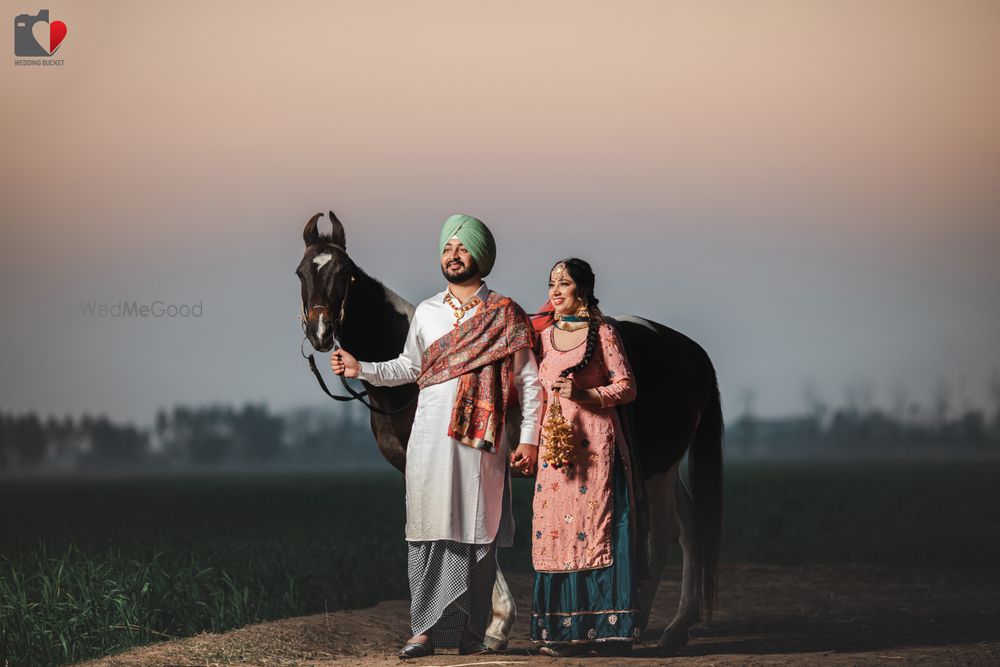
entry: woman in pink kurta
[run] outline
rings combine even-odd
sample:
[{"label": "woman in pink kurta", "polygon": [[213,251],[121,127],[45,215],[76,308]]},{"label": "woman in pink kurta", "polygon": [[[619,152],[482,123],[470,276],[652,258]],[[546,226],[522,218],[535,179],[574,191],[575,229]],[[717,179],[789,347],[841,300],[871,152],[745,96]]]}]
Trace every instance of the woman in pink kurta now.
[{"label": "woman in pink kurta", "polygon": [[[590,649],[593,642],[632,642],[640,633],[632,551],[634,510],[628,449],[615,406],[632,401],[636,395],[635,381],[617,331],[601,317],[593,291],[593,274],[586,262],[573,258],[558,263],[550,276],[550,302],[555,306],[556,322],[540,333],[541,357],[539,377],[550,399],[554,388],[559,392],[562,414],[573,430],[574,465],[557,468],[546,462],[547,444],[542,438],[533,505],[532,559],[536,572],[531,634],[547,655],[578,654]],[[559,346],[556,328],[566,331],[578,330],[579,334],[558,333],[564,341],[580,341],[571,348]]]}]

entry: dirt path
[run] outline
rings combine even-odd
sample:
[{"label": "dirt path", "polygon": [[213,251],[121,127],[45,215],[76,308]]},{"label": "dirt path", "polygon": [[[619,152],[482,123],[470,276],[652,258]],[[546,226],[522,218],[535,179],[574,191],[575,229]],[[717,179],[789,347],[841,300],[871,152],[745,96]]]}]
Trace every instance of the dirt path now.
[{"label": "dirt path", "polygon": [[[679,589],[678,572],[671,572],[661,586],[647,635],[632,657],[552,659],[537,655],[527,636],[527,618],[530,611],[531,576],[515,575],[508,578],[521,613],[513,632],[510,650],[504,655],[468,659],[451,650],[411,663],[420,667],[440,665],[680,665],[691,666],[760,664],[773,665],[1000,664],[1000,570],[951,572],[903,571],[863,567],[787,567],[732,566],[722,569],[718,612],[712,625],[694,628],[690,645],[678,652],[667,653],[655,648],[658,633],[674,613]],[[219,635],[208,634],[139,648],[118,656],[86,663],[87,667],[188,665],[361,666],[400,665],[394,654],[408,633],[408,602],[391,600],[363,610],[337,612],[264,623]]]}]

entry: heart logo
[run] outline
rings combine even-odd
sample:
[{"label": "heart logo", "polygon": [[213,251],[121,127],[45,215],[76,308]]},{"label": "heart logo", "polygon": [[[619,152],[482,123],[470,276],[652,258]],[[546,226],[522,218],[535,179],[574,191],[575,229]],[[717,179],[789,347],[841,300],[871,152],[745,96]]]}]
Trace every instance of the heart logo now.
[{"label": "heart logo", "polygon": [[67,34],[67,28],[64,22],[56,20],[50,23],[39,21],[35,22],[32,26],[32,35],[40,46],[50,55],[54,54],[57,49]]},{"label": "heart logo", "polygon": [[51,22],[50,35],[51,42],[50,45],[50,53],[54,54],[65,37],[67,33],[67,28],[64,22],[58,20]]}]

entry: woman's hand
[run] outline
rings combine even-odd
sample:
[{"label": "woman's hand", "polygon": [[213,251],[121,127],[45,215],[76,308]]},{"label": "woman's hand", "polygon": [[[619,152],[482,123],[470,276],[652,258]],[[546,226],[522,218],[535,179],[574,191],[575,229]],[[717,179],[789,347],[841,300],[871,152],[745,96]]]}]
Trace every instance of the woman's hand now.
[{"label": "woman's hand", "polygon": [[331,364],[331,369],[335,375],[343,375],[348,378],[356,378],[360,373],[360,364],[354,356],[342,349],[337,349],[332,353],[330,358]]},{"label": "woman's hand", "polygon": [[517,448],[511,457],[511,465],[517,468],[526,476],[534,474],[537,461],[537,446],[527,443],[521,443]]},{"label": "woman's hand", "polygon": [[594,406],[603,406],[600,394],[595,388],[587,389],[577,387],[571,378],[560,377],[552,383],[550,391],[554,393],[557,392],[561,399],[568,400],[581,405]]},{"label": "woman's hand", "polygon": [[577,402],[578,398],[578,391],[573,382],[573,380],[567,377],[560,377],[551,384],[550,391],[553,393],[558,393],[560,398],[572,401]]}]

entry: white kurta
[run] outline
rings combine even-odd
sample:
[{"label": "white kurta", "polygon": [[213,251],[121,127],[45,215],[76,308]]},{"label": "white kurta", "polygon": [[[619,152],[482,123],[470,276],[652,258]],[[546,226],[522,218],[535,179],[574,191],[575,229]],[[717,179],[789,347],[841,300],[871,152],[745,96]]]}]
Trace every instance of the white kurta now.
[{"label": "white kurta", "polygon": [[[509,451],[506,421],[494,454],[459,443],[447,435],[459,379],[453,379],[420,390],[416,413],[408,445],[405,471],[406,491],[406,520],[405,537],[407,541],[446,540],[475,544],[487,544],[497,538],[501,517],[505,514],[505,533],[513,528],[508,498],[504,499],[504,489],[507,482]],[[452,308],[445,302],[446,290],[422,302],[416,308],[402,352],[396,359],[380,362],[361,362],[360,378],[374,385],[392,386],[415,382],[421,370],[424,351],[435,341],[452,330],[456,319]],[[538,444],[543,400],[534,353],[528,347],[515,352],[513,368],[515,384],[523,416],[520,425],[520,443]],[[475,294],[486,302],[489,290],[485,282]],[[465,322],[478,311],[478,306],[464,313],[460,322]],[[509,544],[511,535],[500,535],[500,545]]]}]

